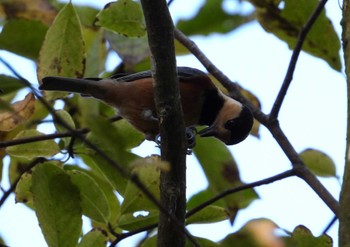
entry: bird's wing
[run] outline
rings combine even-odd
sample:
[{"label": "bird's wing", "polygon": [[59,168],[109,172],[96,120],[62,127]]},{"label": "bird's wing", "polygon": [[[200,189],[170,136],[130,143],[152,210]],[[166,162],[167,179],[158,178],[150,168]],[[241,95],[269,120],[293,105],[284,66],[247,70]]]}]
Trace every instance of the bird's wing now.
[{"label": "bird's wing", "polygon": [[[150,69],[146,71],[138,72],[139,73],[125,74],[116,74],[110,77],[111,79],[115,79],[120,82],[128,82],[146,78],[148,78],[152,77],[152,73]],[[205,76],[207,75],[203,72],[197,69],[188,67],[177,67],[177,70],[178,76],[180,80],[184,80],[189,79],[195,77],[200,77]]]}]

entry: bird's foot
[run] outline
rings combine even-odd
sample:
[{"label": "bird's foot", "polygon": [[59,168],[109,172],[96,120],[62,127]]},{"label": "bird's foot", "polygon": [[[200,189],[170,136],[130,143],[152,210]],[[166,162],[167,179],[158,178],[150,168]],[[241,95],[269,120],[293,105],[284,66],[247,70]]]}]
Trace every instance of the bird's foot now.
[{"label": "bird's foot", "polygon": [[[191,153],[192,155],[192,150],[195,146],[196,144],[195,137],[197,133],[197,131],[195,127],[191,126],[192,127],[186,127],[185,131],[187,143],[187,149],[186,154],[190,155]],[[156,143],[157,144],[156,147],[160,148],[161,144],[161,141],[160,134],[157,134],[154,140]]]}]

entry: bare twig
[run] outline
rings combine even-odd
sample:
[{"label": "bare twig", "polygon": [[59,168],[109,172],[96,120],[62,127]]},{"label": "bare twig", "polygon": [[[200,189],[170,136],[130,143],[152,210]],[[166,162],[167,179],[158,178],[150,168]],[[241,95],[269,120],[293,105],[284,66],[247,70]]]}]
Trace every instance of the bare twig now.
[{"label": "bare twig", "polygon": [[280,109],[288,89],[293,78],[293,76],[299,55],[301,51],[304,42],[308,34],[316,20],[321,13],[324,7],[328,0],[321,0],[318,5],[298,35],[297,42],[293,51],[292,55],[287,71],[286,75],[281,88],[274,103],[273,107],[270,114],[270,119],[277,119]]},{"label": "bare twig", "polygon": [[322,232],[322,234],[327,234],[327,233],[332,226],[334,225],[338,218],[337,218],[335,215],[332,219]]},{"label": "bare twig", "polygon": [[115,246],[121,241],[128,237],[138,234],[142,232],[151,230],[157,227],[158,225],[158,223],[154,223],[156,224],[153,224],[139,228],[135,230],[124,233],[119,234],[114,232],[110,230],[112,234],[116,237],[116,240],[111,243],[109,247],[113,247]]},{"label": "bare twig", "polygon": [[[49,134],[41,136],[37,136],[25,138],[17,139],[6,141],[4,141],[0,142],[0,148],[2,148],[22,144],[40,141],[47,140],[55,139],[57,138],[72,137],[73,135],[71,131],[67,131],[65,132]],[[87,128],[82,128],[80,129],[76,129],[75,131],[80,133],[82,134],[86,134],[91,130]],[[109,119],[112,122],[118,121],[122,119],[120,116],[115,116]]]},{"label": "bare twig", "polygon": [[[70,137],[72,136],[72,133],[69,131],[66,132],[49,134],[40,136],[27,137],[29,138],[27,138],[15,139],[7,141],[0,142],[0,148],[1,148],[18,145],[28,143],[41,141],[55,139],[57,138]],[[76,131],[81,133],[84,134],[88,132],[89,130],[86,128],[81,128],[83,129],[76,130]]]},{"label": "bare twig", "polygon": [[271,177],[254,182],[236,187],[232,189],[229,189],[217,195],[203,203],[192,209],[187,212],[186,217],[187,218],[193,215],[201,210],[206,207],[223,198],[227,196],[238,192],[244,190],[252,188],[263,185],[269,184],[286,178],[295,175],[294,169],[293,169],[286,171]]}]

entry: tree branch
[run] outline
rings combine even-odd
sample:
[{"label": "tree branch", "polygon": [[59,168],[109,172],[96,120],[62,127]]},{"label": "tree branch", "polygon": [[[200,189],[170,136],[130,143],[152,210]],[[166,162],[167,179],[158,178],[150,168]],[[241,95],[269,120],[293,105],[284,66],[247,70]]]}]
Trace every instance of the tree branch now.
[{"label": "tree branch", "polygon": [[308,34],[316,20],[323,10],[327,0],[321,0],[318,5],[298,35],[297,42],[293,51],[292,55],[287,71],[286,75],[281,88],[274,103],[273,107],[270,114],[270,119],[277,119],[281,106],[286,95],[288,89],[291,83],[296,66],[298,58],[302,48],[304,42]]},{"label": "tree branch", "polygon": [[347,80],[347,134],[346,138],[345,161],[345,165],[344,169],[343,182],[340,195],[340,204],[339,227],[339,247],[350,247],[350,209],[349,205],[350,197],[350,158],[349,154],[350,146],[350,45],[349,47],[350,41],[350,0],[343,0],[343,12],[342,29],[343,31],[342,36],[344,55],[345,68],[345,72]]},{"label": "tree branch", "polygon": [[286,178],[295,175],[294,169],[293,169],[286,171],[271,177],[254,182],[247,184],[242,185],[231,189],[229,189],[217,195],[203,203],[192,209],[187,212],[186,217],[187,218],[193,215],[201,210],[206,207],[223,198],[227,196],[238,192],[244,190],[272,183]]},{"label": "tree branch", "polygon": [[[37,136],[19,139],[15,139],[7,141],[0,142],[0,148],[5,148],[11,146],[28,143],[46,140],[57,139],[55,138],[73,137],[73,135],[71,131],[67,131],[65,132],[57,133],[42,135],[44,136]],[[82,128],[80,129],[75,129],[75,131],[80,133],[83,134],[87,134],[91,130],[87,128]],[[113,121],[118,121],[122,119],[120,116],[117,116],[110,118],[110,121],[115,122]]]},{"label": "tree branch", "polygon": [[[217,68],[205,55],[198,47],[198,46],[180,31],[176,29],[175,34],[176,39],[188,49],[204,66],[230,93],[232,97],[247,105],[251,110],[255,118],[271,132],[282,149],[291,162],[293,166],[297,168],[297,175],[310,185],[315,192],[337,216],[339,212],[339,205],[337,201],[312,173],[307,169],[298,154],[285,135],[280,127],[277,119],[273,119],[271,118],[256,107],[240,93],[238,84],[234,83]],[[317,12],[320,11],[319,8],[323,9],[318,4],[317,8]],[[308,26],[314,23],[314,19],[312,22],[306,26]],[[317,18],[316,14],[312,19]],[[307,31],[306,33],[302,35],[307,35]],[[350,216],[349,218],[349,224],[350,222]],[[319,3],[325,2],[323,1]]]},{"label": "tree branch", "polygon": [[[174,215],[182,228],[185,226],[186,198],[186,155],[187,145],[185,135],[185,126],[183,120],[183,115],[180,97],[176,67],[176,60],[174,48],[174,29],[173,24],[166,1],[162,0],[141,0],[143,10],[146,22],[149,45],[153,60],[154,93],[157,112],[159,122],[161,141],[161,157],[170,163],[171,168],[169,172],[161,171],[160,180],[160,200],[162,205],[167,209],[169,213]],[[160,213],[159,217],[158,236],[158,246],[177,247],[185,246],[185,237],[183,233],[179,231],[179,227],[170,220],[167,214]],[[191,242],[195,243],[194,239],[190,237]]]}]

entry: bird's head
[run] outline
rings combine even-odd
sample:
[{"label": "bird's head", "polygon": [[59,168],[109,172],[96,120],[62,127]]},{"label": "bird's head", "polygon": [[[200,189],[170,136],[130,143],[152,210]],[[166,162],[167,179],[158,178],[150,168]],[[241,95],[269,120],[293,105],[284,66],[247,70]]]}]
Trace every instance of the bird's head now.
[{"label": "bird's head", "polygon": [[199,135],[203,137],[213,136],[221,140],[227,145],[233,145],[238,143],[244,140],[248,136],[251,129],[253,125],[253,116],[250,110],[244,105],[224,95],[225,100],[223,106],[219,112],[214,123],[210,126],[198,132]]}]

